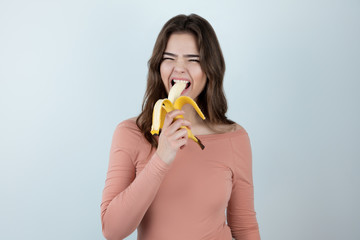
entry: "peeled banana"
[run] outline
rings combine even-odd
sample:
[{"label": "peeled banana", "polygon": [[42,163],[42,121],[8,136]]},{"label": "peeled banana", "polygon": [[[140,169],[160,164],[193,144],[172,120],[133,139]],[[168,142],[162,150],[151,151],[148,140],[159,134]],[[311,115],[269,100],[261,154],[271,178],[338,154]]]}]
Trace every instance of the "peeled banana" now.
[{"label": "peeled banana", "polygon": [[[180,109],[186,104],[191,104],[202,119],[206,119],[204,115],[194,100],[187,96],[181,96],[182,91],[186,88],[186,81],[181,81],[175,80],[175,85],[171,88],[169,93],[168,98],[163,99],[159,99],[154,105],[152,122],[151,131],[150,131],[152,135],[158,135],[163,126],[165,119],[166,114],[176,109]],[[193,135],[193,134],[189,128],[185,126],[180,127],[185,128],[188,134],[188,137],[195,141],[200,147],[202,149],[206,148],[197,137]],[[184,118],[182,114],[174,118],[174,119]]]}]

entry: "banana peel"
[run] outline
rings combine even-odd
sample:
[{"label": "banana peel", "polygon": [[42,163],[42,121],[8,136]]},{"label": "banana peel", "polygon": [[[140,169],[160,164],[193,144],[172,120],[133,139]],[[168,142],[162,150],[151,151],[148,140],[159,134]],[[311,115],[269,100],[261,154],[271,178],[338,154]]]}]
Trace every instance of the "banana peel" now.
[{"label": "banana peel", "polygon": [[[182,91],[186,88],[186,81],[178,81],[170,90],[168,97],[164,99],[160,99],[156,102],[154,106],[153,113],[152,124],[150,133],[153,135],[159,135],[164,123],[166,114],[176,109],[181,110],[185,104],[190,104],[196,111],[200,117],[201,117],[204,121],[205,117],[196,103],[193,99],[187,96],[181,96]],[[205,147],[197,137],[193,134],[189,128],[185,126],[180,127],[187,130],[188,137],[197,143],[203,151]],[[178,115],[174,119],[184,118],[183,115]]]}]

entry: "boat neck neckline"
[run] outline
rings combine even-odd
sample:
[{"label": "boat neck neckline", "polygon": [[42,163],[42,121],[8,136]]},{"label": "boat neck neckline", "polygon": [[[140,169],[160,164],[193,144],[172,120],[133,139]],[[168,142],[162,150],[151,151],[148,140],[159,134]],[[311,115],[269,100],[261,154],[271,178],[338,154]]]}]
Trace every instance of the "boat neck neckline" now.
[{"label": "boat neck neckline", "polygon": [[[200,138],[200,140],[205,139],[216,139],[230,137],[238,135],[247,134],[247,131],[243,128],[232,131],[221,133],[215,133],[199,135],[195,135],[195,136]],[[137,127],[135,120],[131,119],[128,119],[128,121],[129,121]]]},{"label": "boat neck neckline", "polygon": [[215,138],[220,138],[233,136],[238,135],[245,134],[247,133],[245,129],[243,128],[233,131],[222,133],[215,133],[200,135],[195,135],[195,136],[200,138],[202,141],[202,139]]}]

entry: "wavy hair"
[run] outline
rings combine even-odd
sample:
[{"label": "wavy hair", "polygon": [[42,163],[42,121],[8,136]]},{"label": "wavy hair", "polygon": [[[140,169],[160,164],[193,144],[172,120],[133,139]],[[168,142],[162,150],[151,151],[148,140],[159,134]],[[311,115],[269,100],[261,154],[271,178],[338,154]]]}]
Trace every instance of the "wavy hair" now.
[{"label": "wavy hair", "polygon": [[146,139],[153,147],[157,148],[157,141],[155,137],[151,135],[152,115],[154,105],[158,99],[167,98],[167,93],[160,74],[160,67],[167,44],[168,40],[173,33],[192,33],[196,38],[199,51],[201,67],[207,77],[207,81],[203,90],[197,98],[197,103],[204,114],[206,118],[204,122],[209,128],[216,132],[221,132],[213,127],[217,124],[234,124],[234,122],[226,117],[227,108],[227,101],[224,92],[223,85],[223,81],[225,70],[225,61],[216,34],[214,30],[207,20],[195,14],[185,15],[181,14],[174,17],[167,21],[161,30],[155,43],[152,55],[148,62],[148,67],[147,86],[142,105],[142,111],[137,118],[136,123]]}]

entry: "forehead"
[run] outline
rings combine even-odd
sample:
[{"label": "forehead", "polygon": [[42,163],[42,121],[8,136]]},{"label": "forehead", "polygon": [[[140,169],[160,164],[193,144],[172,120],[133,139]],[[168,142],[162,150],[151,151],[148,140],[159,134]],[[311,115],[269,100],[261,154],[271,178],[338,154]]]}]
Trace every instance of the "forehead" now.
[{"label": "forehead", "polygon": [[193,34],[189,33],[173,33],[169,38],[165,51],[177,54],[198,54],[199,52],[197,45],[196,37]]}]

